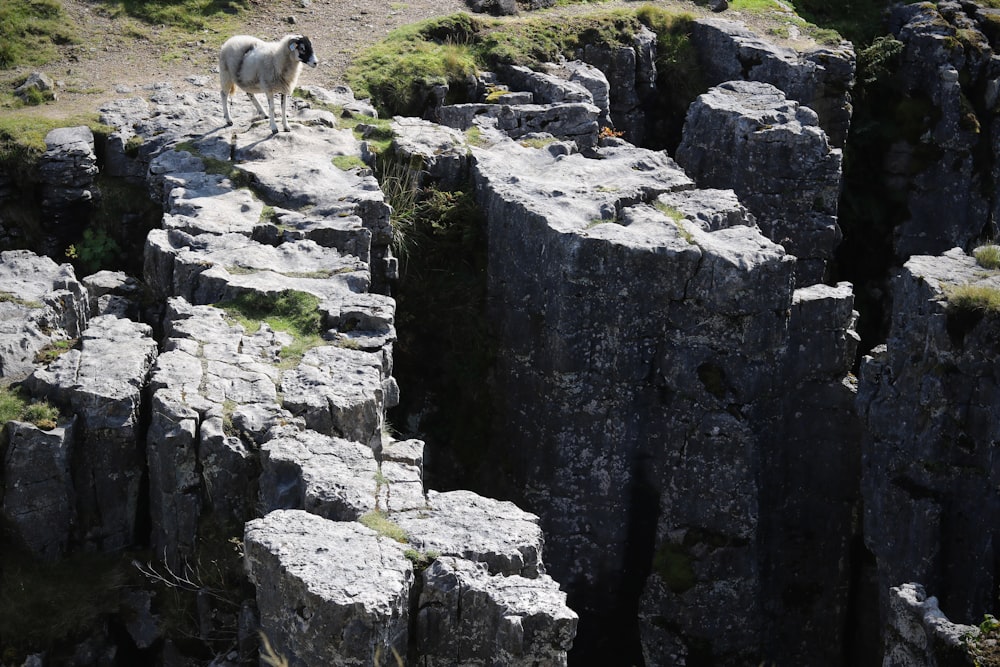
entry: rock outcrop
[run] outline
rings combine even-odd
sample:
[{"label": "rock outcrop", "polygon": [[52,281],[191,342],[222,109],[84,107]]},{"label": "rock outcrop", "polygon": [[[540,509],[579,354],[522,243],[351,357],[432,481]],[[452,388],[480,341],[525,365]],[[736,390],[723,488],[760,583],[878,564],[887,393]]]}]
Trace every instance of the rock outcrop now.
[{"label": "rock outcrop", "polygon": [[998,577],[994,568],[997,516],[1000,506],[996,468],[991,457],[1000,433],[994,410],[1000,402],[995,375],[998,324],[996,310],[960,302],[962,290],[976,288],[988,294],[1000,289],[1000,273],[978,265],[976,259],[955,248],[938,257],[916,256],[906,263],[894,284],[892,328],[889,340],[864,360],[860,375],[858,409],[868,427],[863,447],[863,480],[866,544],[876,558],[884,609],[889,588],[914,579],[936,593],[942,610],[956,622],[973,623],[991,606]]},{"label": "rock outcrop", "polygon": [[952,623],[941,611],[936,597],[928,597],[921,584],[908,583],[889,589],[889,605],[883,667],[945,667],[951,665],[973,665],[968,653],[965,637],[976,637],[979,631],[977,627]]}]

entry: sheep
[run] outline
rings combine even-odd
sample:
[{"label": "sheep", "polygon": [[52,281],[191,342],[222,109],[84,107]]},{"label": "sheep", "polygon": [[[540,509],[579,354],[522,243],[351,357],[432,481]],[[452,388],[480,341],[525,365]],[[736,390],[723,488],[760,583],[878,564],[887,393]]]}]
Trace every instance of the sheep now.
[{"label": "sheep", "polygon": [[[318,63],[309,38],[301,35],[287,35],[277,42],[266,42],[251,36],[237,35],[228,39],[221,48],[219,56],[219,67],[222,105],[227,126],[233,125],[230,113],[228,99],[236,90],[237,86],[245,91],[257,110],[256,118],[269,117],[272,135],[278,132],[274,112],[274,93],[280,94],[281,100],[282,126],[285,132],[289,132],[286,111],[286,98],[293,93],[303,62],[314,68]],[[269,113],[267,116],[253,93],[264,93],[267,99]]]}]

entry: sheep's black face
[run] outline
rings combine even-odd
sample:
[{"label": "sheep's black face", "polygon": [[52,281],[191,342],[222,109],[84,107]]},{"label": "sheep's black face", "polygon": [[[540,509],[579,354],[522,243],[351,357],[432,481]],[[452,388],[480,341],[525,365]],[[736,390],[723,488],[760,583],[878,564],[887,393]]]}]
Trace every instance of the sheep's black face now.
[{"label": "sheep's black face", "polygon": [[314,67],[319,63],[314,53],[309,37],[301,36],[295,42],[299,61],[312,67]]}]

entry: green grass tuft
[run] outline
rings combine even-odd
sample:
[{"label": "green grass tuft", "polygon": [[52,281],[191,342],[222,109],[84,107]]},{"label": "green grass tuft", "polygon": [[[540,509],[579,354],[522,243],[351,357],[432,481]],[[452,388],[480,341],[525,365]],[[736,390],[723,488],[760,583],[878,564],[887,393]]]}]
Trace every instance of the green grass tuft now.
[{"label": "green grass tuft", "polygon": [[991,244],[979,247],[974,250],[974,255],[979,265],[984,268],[992,270],[1000,269],[1000,246]]},{"label": "green grass tuft", "polygon": [[399,526],[388,518],[386,514],[377,510],[373,510],[360,517],[359,522],[383,536],[394,540],[401,543],[407,543],[409,538],[406,532]]},{"label": "green grass tuft", "polygon": [[976,311],[990,313],[1000,313],[1000,288],[983,285],[955,285],[945,287],[945,295],[950,309],[967,312]]},{"label": "green grass tuft", "polygon": [[0,388],[0,427],[10,421],[19,421],[31,423],[43,430],[50,430],[56,427],[60,416],[59,410],[47,401],[32,399],[25,393],[15,386],[9,385]]},{"label": "green grass tuft", "polygon": [[254,292],[246,292],[231,300],[216,305],[251,333],[258,330],[261,322],[265,322],[274,330],[288,333],[293,336],[293,342],[280,350],[284,365],[295,364],[302,358],[306,351],[323,343],[322,332],[322,315],[319,309],[319,300],[316,296],[296,290],[285,290],[277,293],[265,294]]}]

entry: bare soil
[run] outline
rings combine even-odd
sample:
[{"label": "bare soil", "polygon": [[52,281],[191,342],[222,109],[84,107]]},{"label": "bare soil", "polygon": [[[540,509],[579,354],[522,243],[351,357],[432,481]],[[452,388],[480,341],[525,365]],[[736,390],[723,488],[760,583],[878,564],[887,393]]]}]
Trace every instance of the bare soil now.
[{"label": "bare soil", "polygon": [[[43,71],[58,82],[58,100],[30,110],[52,118],[70,118],[97,111],[107,100],[146,93],[156,84],[167,82],[176,88],[194,85],[200,76],[200,86],[213,86],[217,70],[217,47],[228,35],[208,34],[178,38],[176,30],[143,24],[129,17],[115,16],[97,0],[60,0],[80,36],[80,43],[63,47],[59,60],[42,67],[27,67],[0,73],[0,86],[12,87],[33,71]],[[393,29],[422,20],[468,10],[464,0],[251,0],[252,5],[233,31],[273,40],[289,32],[309,35],[321,64],[315,69],[304,68],[300,83],[330,87],[345,83],[344,73],[353,58],[366,48],[384,39]],[[601,3],[582,3],[545,11],[571,13],[638,5],[624,0],[611,0]],[[688,0],[655,0],[652,4],[666,5],[696,14],[707,14],[707,10]],[[727,12],[721,16],[754,24],[760,18]]]}]

